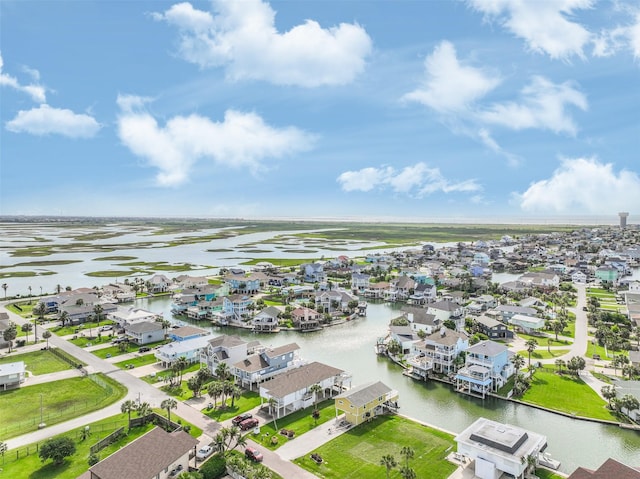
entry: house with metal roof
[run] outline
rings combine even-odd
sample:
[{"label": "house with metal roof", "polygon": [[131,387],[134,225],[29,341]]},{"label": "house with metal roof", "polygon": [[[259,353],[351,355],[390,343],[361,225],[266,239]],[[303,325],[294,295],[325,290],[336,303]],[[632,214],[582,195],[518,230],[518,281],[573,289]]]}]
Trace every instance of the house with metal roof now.
[{"label": "house with metal roof", "polygon": [[396,412],[398,409],[398,392],[390,388],[380,381],[360,385],[344,392],[335,397],[336,416],[340,413],[344,413],[346,421],[353,425],[357,425],[374,418],[379,415],[391,412]]},{"label": "house with metal roof", "polygon": [[458,371],[455,377],[457,391],[472,395],[476,395],[483,398],[490,392],[495,392],[504,385],[514,372],[513,367],[509,360],[511,354],[505,345],[487,339],[469,347],[466,352],[465,361],[465,366]]}]

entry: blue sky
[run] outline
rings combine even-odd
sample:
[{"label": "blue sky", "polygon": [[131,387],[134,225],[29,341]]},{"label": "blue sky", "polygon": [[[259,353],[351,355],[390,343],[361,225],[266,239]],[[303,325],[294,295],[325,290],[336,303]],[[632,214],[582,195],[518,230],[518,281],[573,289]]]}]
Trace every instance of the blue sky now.
[{"label": "blue sky", "polygon": [[625,0],[293,1],[244,0],[182,3],[155,1],[0,1],[1,184],[0,215],[180,216],[338,218],[392,218],[529,217],[615,215],[619,211],[640,212],[640,4]]}]

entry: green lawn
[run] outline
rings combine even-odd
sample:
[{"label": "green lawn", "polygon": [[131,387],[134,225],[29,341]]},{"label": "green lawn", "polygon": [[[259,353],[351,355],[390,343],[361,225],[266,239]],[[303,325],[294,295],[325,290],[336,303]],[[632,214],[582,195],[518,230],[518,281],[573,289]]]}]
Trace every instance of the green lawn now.
[{"label": "green lawn", "polygon": [[[569,349],[552,349],[551,352],[545,347],[540,346],[539,348],[534,351],[531,355],[531,361],[537,360],[557,358],[566,354],[571,350]],[[523,350],[516,353],[521,355],[528,360],[528,350]]]},{"label": "green lawn", "polygon": [[131,369],[126,365],[133,365],[133,367],[138,367],[156,363],[157,359],[153,353],[145,354],[142,356],[137,357],[127,360],[115,363],[116,366],[122,369]]},{"label": "green lawn", "polygon": [[563,476],[552,472],[546,469],[541,468],[537,468],[536,471],[536,475],[541,479],[565,479],[566,476]]},{"label": "green lawn", "polygon": [[[294,462],[321,478],[357,479],[362,478],[386,478],[386,469],[380,465],[380,460],[383,455],[393,455],[398,463],[404,463],[399,451],[406,446],[411,447],[415,453],[408,465],[415,471],[417,478],[446,479],[457,467],[444,459],[449,450],[456,447],[452,436],[397,416],[378,417],[379,418],[356,427],[330,441],[312,452],[319,454],[323,459],[323,464],[317,465],[308,455],[298,458]],[[391,471],[390,478],[395,479],[401,478],[398,467]]]},{"label": "green lawn", "polygon": [[65,370],[72,368],[69,364],[51,353],[50,350],[39,350],[31,352],[15,355],[13,354],[0,359],[0,364],[4,364],[19,361],[24,361],[27,371],[30,371],[34,375],[41,375]]},{"label": "green lawn", "polygon": [[230,407],[230,400],[227,401],[227,407],[223,409],[219,408],[219,407],[213,410],[203,410],[202,412],[212,419],[221,422],[254,408],[260,404],[260,397],[258,393],[248,391],[244,391],[240,398],[236,399],[233,408]]},{"label": "green lawn", "polygon": [[106,335],[102,334],[99,338],[96,334],[96,337],[79,336],[75,339],[68,340],[75,345],[82,348],[111,342],[114,336],[110,334]]},{"label": "green lawn", "polygon": [[97,336],[99,331],[99,327],[109,324],[113,324],[112,321],[105,320],[101,320],[99,323],[95,321],[82,323],[82,324],[75,325],[57,326],[50,329],[51,332],[59,336],[64,336],[74,334],[91,333],[93,329],[93,334]]},{"label": "green lawn", "polygon": [[[283,428],[294,431],[296,437],[315,428],[316,426],[326,422],[335,418],[335,403],[333,399],[320,402],[317,407],[321,415],[316,422],[312,417],[313,407],[297,411],[282,418],[276,420],[277,430],[272,420],[261,427],[261,435],[257,437],[251,436],[255,441],[259,442],[269,449],[276,449],[289,440],[278,432]],[[279,438],[277,443],[272,443],[272,437]]]},{"label": "green lawn", "polygon": [[[75,479],[89,469],[88,460],[90,447],[101,439],[120,427],[125,427],[125,434],[121,439],[101,450],[98,454],[101,459],[105,458],[152,429],[154,425],[150,423],[146,425],[133,428],[127,431],[127,414],[119,414],[88,425],[91,433],[89,438],[82,442],[81,436],[84,426],[66,433],[62,435],[70,437],[76,442],[76,453],[65,460],[64,464],[60,466],[54,466],[50,460],[44,463],[38,457],[36,443],[31,445],[8,451],[5,455],[4,463],[0,471],[1,477],[40,479]],[[191,425],[190,433],[193,437],[197,437],[203,432],[198,428]],[[185,425],[190,424],[176,416],[172,415],[172,419]]]},{"label": "green lawn", "polygon": [[590,342],[588,342],[587,346],[586,357],[592,358],[594,354],[598,354],[603,361],[613,359],[613,355],[621,355],[628,356],[628,351],[624,350],[616,351],[611,350],[597,344],[593,344]]},{"label": "green lawn", "polygon": [[[157,372],[154,376],[148,375],[141,378],[141,379],[150,384],[154,384],[161,381],[165,378],[170,377],[174,374],[172,371],[168,369]],[[194,363],[184,370],[183,369],[183,374],[196,371],[200,369],[200,363]]]},{"label": "green lawn", "polygon": [[105,359],[109,357],[114,357],[125,354],[134,352],[138,349],[129,345],[125,351],[121,351],[119,345],[114,345],[109,347],[95,350],[91,353],[100,358]]},{"label": "green lawn", "polygon": [[530,389],[525,392],[521,399],[525,402],[536,404],[551,409],[575,415],[599,419],[617,421],[616,417],[606,408],[606,401],[600,398],[596,392],[579,378],[568,374],[556,375],[554,366],[546,366],[536,371]]},{"label": "green lawn", "polygon": [[23,387],[16,389],[0,392],[0,437],[5,438],[12,437],[36,430],[41,420],[40,400],[42,397],[42,420],[48,425],[59,423],[88,413],[102,408],[119,400],[126,395],[126,388],[109,377],[99,374],[98,378],[107,384],[107,388],[100,386],[87,377],[80,377]]},{"label": "green lawn", "polygon": [[555,340],[555,336],[549,337],[534,336],[521,333],[518,333],[517,336],[522,339],[526,341],[530,339],[535,339],[538,343],[540,348],[545,347],[546,349],[548,339],[551,339],[551,346],[565,346],[573,343],[570,341],[560,339],[557,341]]}]

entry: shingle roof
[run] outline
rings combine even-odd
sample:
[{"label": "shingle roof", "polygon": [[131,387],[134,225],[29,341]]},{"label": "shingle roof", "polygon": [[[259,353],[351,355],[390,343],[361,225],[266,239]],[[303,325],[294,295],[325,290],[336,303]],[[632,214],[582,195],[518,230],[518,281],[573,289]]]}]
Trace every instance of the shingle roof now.
[{"label": "shingle roof", "polygon": [[222,347],[229,348],[237,346],[248,343],[238,336],[223,335],[213,339],[208,342],[213,347]]},{"label": "shingle roof", "polygon": [[163,329],[162,323],[158,322],[154,322],[142,321],[144,322],[134,323],[126,327],[126,332],[137,333],[143,333],[155,331]]},{"label": "shingle roof", "polygon": [[611,458],[610,458],[597,469],[598,470],[593,471],[580,467],[573,472],[568,478],[569,479],[640,479],[640,471],[637,470],[623,464]]},{"label": "shingle roof", "polygon": [[154,429],[90,468],[91,472],[99,479],[148,479],[155,477],[198,444],[197,440],[183,431],[168,433],[158,427]]},{"label": "shingle roof", "polygon": [[488,356],[495,356],[507,350],[507,347],[502,344],[490,340],[486,340],[478,343],[472,346],[467,349],[467,353],[482,354]]},{"label": "shingle roof", "polygon": [[379,381],[364,384],[351,389],[335,397],[338,398],[344,398],[349,400],[355,407],[360,407],[386,394],[393,390],[380,381]]},{"label": "shingle roof", "polygon": [[262,384],[262,388],[266,390],[270,396],[277,398],[281,398],[287,395],[320,382],[329,378],[337,376],[345,371],[318,362],[314,362],[282,374]]}]

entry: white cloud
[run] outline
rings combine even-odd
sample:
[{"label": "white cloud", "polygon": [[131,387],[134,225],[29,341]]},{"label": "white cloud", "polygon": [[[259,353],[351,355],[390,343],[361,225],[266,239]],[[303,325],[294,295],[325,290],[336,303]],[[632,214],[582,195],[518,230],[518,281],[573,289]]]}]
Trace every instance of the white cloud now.
[{"label": "white cloud", "polygon": [[425,71],[426,77],[421,87],[405,95],[403,100],[415,101],[430,107],[439,112],[456,112],[468,109],[473,102],[484,96],[500,83],[500,78],[489,74],[481,69],[463,65],[457,58],[455,47],[449,41],[442,41],[425,60]]},{"label": "white cloud", "polygon": [[548,129],[557,133],[567,133],[573,135],[577,132],[577,127],[567,111],[567,106],[574,106],[584,111],[588,107],[586,97],[569,83],[555,84],[540,76],[536,76],[529,85],[522,90],[522,99],[520,103],[510,102],[499,104],[495,104],[478,114],[482,121],[503,126],[512,129],[519,130],[529,128]]},{"label": "white cloud", "polygon": [[57,134],[73,138],[86,138],[93,137],[99,130],[102,126],[92,117],[85,114],[79,114],[67,109],[53,108],[46,104],[43,104],[38,107],[30,110],[23,110],[19,111],[15,118],[6,123],[6,129],[13,132],[20,133],[24,132],[34,135],[42,135]]},{"label": "white cloud", "polygon": [[244,113],[232,110],[226,110],[223,122],[215,122],[199,115],[177,116],[169,119],[163,128],[148,112],[139,109],[148,99],[131,96],[118,96],[118,104],[122,110],[118,120],[118,134],[122,142],[136,155],[146,159],[151,166],[159,169],[156,179],[160,186],[175,186],[186,182],[195,163],[201,159],[209,159],[218,164],[234,168],[246,168],[255,174],[264,168],[264,160],[268,158],[280,158],[310,149],[314,140],[314,136],[292,127],[278,129],[267,125],[260,116],[253,113]]},{"label": "white cloud", "polygon": [[523,210],[540,212],[559,213],[572,213],[609,214],[619,211],[627,211],[640,204],[640,177],[636,172],[625,170],[615,172],[612,164],[599,162],[596,158],[578,158],[574,159],[563,159],[558,169],[554,171],[551,177],[531,184],[523,194],[514,194],[515,199]]},{"label": "white cloud", "polygon": [[[28,94],[35,102],[42,103],[46,103],[46,95],[45,88],[37,83],[33,83],[25,85],[21,84],[16,78],[8,74],[2,72],[3,66],[3,59],[0,53],[0,86],[8,86],[17,90]],[[40,74],[36,70],[26,69],[32,77],[33,75],[37,82]],[[39,74],[36,78],[34,72]]]},{"label": "white cloud", "polygon": [[640,9],[633,10],[629,6],[620,4],[619,8],[631,22],[625,25],[619,25],[615,27],[602,29],[593,39],[593,55],[597,57],[607,57],[615,54],[622,50],[626,49],[630,51],[636,59],[640,59]]},{"label": "white cloud", "polygon": [[552,59],[565,59],[575,56],[584,57],[584,48],[592,40],[592,34],[583,25],[570,20],[575,11],[589,9],[593,6],[595,0],[467,0],[468,4],[474,9],[483,13],[489,19],[496,18],[501,25],[518,37],[524,39],[530,49],[534,51],[548,54]]},{"label": "white cloud", "polygon": [[492,136],[490,132],[485,128],[480,128],[478,132],[478,137],[483,144],[492,151],[497,154],[506,158],[509,166],[514,167],[520,166],[522,162],[521,158],[516,155],[509,152],[502,148]]},{"label": "white cloud", "polygon": [[263,80],[277,84],[309,87],[348,84],[365,69],[365,60],[372,51],[372,40],[360,25],[345,23],[326,29],[313,20],[308,20],[284,33],[277,32],[275,25],[275,13],[270,5],[259,0],[231,1],[213,0],[215,15],[196,9],[188,2],[176,4],[164,12],[151,14],[153,18],[176,26],[180,31],[179,54],[186,60],[202,67],[225,67],[228,79],[237,80]]},{"label": "white cloud", "polygon": [[389,188],[396,193],[400,193],[419,198],[439,191],[444,193],[459,192],[477,192],[483,189],[474,179],[457,182],[451,182],[444,177],[438,168],[430,168],[424,163],[420,162],[406,167],[399,171],[389,166],[385,166],[378,168],[370,167],[355,171],[347,171],[338,176],[337,181],[345,192],[358,191],[366,192],[376,189],[383,190]]}]

